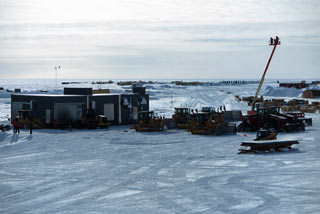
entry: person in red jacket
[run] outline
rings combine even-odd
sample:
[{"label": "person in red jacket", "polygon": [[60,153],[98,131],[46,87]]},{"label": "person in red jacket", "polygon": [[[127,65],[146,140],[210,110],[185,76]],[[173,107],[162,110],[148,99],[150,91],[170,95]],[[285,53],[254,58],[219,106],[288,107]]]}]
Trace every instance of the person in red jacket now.
[{"label": "person in red jacket", "polygon": [[16,119],[12,121],[12,126],[13,124],[14,130],[13,129],[14,133],[18,133],[19,135],[20,131],[20,130],[18,118],[19,117],[15,118]]},{"label": "person in red jacket", "polygon": [[14,133],[18,132],[17,131],[16,127],[17,125],[16,120],[12,120],[13,130]]}]

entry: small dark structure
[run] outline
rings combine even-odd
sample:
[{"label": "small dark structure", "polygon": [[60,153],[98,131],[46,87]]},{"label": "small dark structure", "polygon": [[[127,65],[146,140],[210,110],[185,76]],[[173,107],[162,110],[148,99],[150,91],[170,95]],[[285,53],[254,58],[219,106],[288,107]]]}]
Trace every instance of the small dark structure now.
[{"label": "small dark structure", "polygon": [[146,93],[145,87],[141,87],[143,86],[140,84],[133,84],[132,91],[133,93],[137,93],[143,95],[147,94]]},{"label": "small dark structure", "polygon": [[64,88],[64,94],[67,95],[92,95],[93,93],[93,92],[92,88]]},{"label": "small dark structure", "polygon": [[320,90],[305,90],[303,93],[302,97],[305,98],[315,98],[320,97]]},{"label": "small dark structure", "polygon": [[[11,119],[16,118],[21,110],[31,110],[32,120],[39,119],[43,125],[43,127],[52,127],[68,125],[76,126],[75,124],[82,120],[90,112],[94,111],[99,115],[104,115],[111,124],[133,124],[138,122],[138,116],[140,111],[149,111],[149,95],[144,93],[102,94],[93,94],[91,88],[64,88],[64,94],[12,94],[11,99]],[[142,92],[144,88],[140,86],[134,91]]]},{"label": "small dark structure", "polygon": [[221,84],[227,85],[231,85],[246,84],[258,84],[259,82],[260,81],[250,80],[225,80],[218,82]]},{"label": "small dark structure", "polygon": [[309,86],[310,85],[305,82],[307,81],[301,81],[301,83],[280,83],[279,86],[280,87],[294,88],[299,89],[305,88]]},{"label": "small dark structure", "polygon": [[312,85],[313,84],[315,85],[320,84],[320,81],[312,81]]},{"label": "small dark structure", "polygon": [[0,124],[0,129],[2,132],[9,131],[10,130],[10,126],[8,125],[6,125]]}]

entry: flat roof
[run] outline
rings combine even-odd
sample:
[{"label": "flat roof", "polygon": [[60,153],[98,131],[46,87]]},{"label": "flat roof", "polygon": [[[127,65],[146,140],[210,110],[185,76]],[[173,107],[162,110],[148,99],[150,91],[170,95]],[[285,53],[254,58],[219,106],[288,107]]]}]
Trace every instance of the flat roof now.
[{"label": "flat roof", "polygon": [[72,95],[56,94],[25,94],[19,93],[15,93],[11,95],[24,96],[39,96],[54,97],[77,97],[86,96],[84,95]]},{"label": "flat roof", "polygon": [[120,94],[114,93],[104,93],[100,94],[84,95],[72,95],[66,94],[68,95],[62,94],[28,94],[18,93],[14,93],[11,95],[24,96],[33,96],[50,97],[75,97],[92,96],[111,96],[128,95],[135,95],[139,93],[124,93]]},{"label": "flat roof", "polygon": [[120,95],[122,94],[110,93],[100,93],[102,94],[98,93],[100,94],[94,94],[91,96],[109,96],[116,95]]}]

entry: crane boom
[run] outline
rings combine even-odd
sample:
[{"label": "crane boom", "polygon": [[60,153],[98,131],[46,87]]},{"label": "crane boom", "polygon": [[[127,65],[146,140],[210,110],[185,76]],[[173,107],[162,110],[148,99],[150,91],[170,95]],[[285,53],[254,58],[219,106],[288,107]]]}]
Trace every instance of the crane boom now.
[{"label": "crane boom", "polygon": [[274,46],[272,52],[270,56],[267,64],[261,79],[259,83],[259,85],[255,95],[254,99],[252,103],[252,111],[254,111],[255,104],[260,92],[262,86],[264,82],[265,76],[267,71],[272,58],[274,53],[277,46],[278,45],[280,45],[280,40],[278,36],[277,35],[275,39],[274,40],[271,36],[270,41],[269,45],[270,45]]}]

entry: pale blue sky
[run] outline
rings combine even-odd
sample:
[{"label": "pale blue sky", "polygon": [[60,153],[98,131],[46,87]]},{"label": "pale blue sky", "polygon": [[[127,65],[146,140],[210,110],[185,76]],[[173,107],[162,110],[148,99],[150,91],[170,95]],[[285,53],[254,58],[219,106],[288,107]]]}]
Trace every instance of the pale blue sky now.
[{"label": "pale blue sky", "polygon": [[259,0],[145,0],[27,0],[0,0],[0,78],[54,78],[54,67],[60,64],[59,78],[143,79],[198,78],[206,79],[221,78],[260,78],[272,49],[268,44],[268,37],[278,35],[283,43],[276,50],[267,78],[320,78],[320,1],[316,0]]}]

